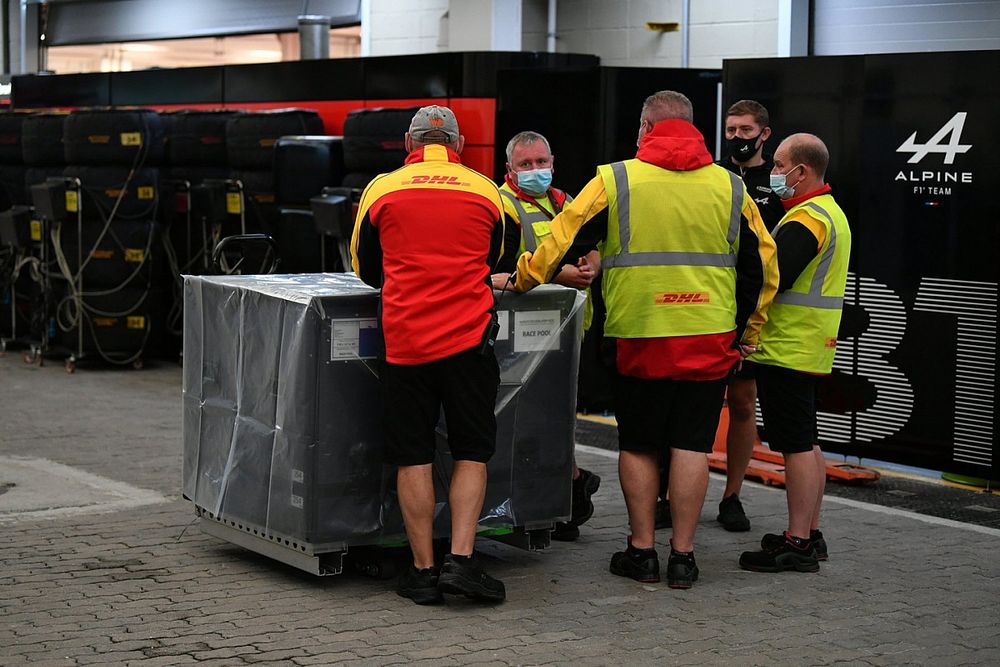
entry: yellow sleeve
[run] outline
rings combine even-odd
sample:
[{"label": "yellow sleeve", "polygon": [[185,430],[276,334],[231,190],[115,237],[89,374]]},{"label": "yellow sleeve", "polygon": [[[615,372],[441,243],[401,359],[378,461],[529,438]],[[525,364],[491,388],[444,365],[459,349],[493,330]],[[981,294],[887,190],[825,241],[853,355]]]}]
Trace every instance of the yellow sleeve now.
[{"label": "yellow sleeve", "polygon": [[550,233],[544,237],[534,253],[526,252],[519,258],[516,271],[516,281],[512,289],[519,292],[525,292],[540,284],[550,281],[560,261],[573,242],[581,227],[609,205],[602,178],[598,175],[588,182],[574,200],[550,221]]},{"label": "yellow sleeve", "polygon": [[367,185],[362,194],[353,228],[350,246],[352,269],[359,278],[361,277],[358,256],[358,243],[360,226],[372,202],[369,196],[373,186],[378,179],[377,177]]},{"label": "yellow sleeve", "polygon": [[787,219],[800,224],[809,230],[817,240],[817,253],[822,248],[825,242],[826,232],[825,226],[818,220],[809,213],[807,209],[803,208],[798,210],[791,216]]},{"label": "yellow sleeve", "polygon": [[754,311],[749,316],[740,343],[756,346],[762,329],[767,320],[767,312],[777,293],[779,278],[776,245],[761,218],[758,207],[751,197],[746,195],[741,213],[749,226],[749,230],[757,239],[757,257],[759,261],[762,277]]}]

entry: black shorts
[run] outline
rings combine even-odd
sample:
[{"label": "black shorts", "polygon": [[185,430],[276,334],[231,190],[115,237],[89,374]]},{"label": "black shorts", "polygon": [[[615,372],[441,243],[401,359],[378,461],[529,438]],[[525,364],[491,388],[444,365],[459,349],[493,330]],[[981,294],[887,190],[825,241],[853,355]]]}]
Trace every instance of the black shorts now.
[{"label": "black shorts", "polygon": [[801,453],[811,451],[818,439],[816,390],[819,376],[768,364],[753,364],[757,383],[758,397],[768,444],[772,450],[784,453]]},{"label": "black shorts", "polygon": [[717,380],[693,381],[661,379],[655,380],[634,378],[614,373],[614,399],[619,438],[619,448],[624,451],[657,452],[663,454],[671,448],[706,453],[712,452],[728,377]]},{"label": "black shorts", "polygon": [[447,427],[449,448],[454,459],[487,463],[494,453],[496,437],[495,407],[499,382],[499,368],[493,351],[483,354],[473,348],[430,363],[414,365],[382,364],[381,378],[385,448],[385,461],[390,464],[407,466],[433,463],[436,449],[436,428],[443,407]]},{"label": "black shorts", "polygon": [[753,380],[755,377],[755,364],[744,360],[742,364],[738,364],[734,366],[730,378],[748,379]]}]

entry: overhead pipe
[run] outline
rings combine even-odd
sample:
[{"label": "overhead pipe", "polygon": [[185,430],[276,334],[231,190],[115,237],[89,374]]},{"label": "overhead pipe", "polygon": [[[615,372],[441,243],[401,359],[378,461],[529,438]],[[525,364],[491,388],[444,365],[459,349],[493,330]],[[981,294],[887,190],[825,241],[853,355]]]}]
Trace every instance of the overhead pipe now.
[{"label": "overhead pipe", "polygon": [[690,0],[682,0],[682,39],[681,68],[689,68],[689,54],[690,48],[689,44],[690,34]]},{"label": "overhead pipe", "polygon": [[556,51],[556,32],[557,18],[556,14],[557,8],[557,0],[548,0],[548,17],[547,40],[547,51],[554,54]]},{"label": "overhead pipe", "polygon": [[300,46],[300,60],[330,59],[330,39],[331,17],[319,15],[299,15],[298,20],[298,27]]},{"label": "overhead pipe", "polygon": [[26,31],[27,27],[27,0],[20,0],[19,5],[19,70],[21,74],[27,74],[28,72],[26,63],[27,57]]}]

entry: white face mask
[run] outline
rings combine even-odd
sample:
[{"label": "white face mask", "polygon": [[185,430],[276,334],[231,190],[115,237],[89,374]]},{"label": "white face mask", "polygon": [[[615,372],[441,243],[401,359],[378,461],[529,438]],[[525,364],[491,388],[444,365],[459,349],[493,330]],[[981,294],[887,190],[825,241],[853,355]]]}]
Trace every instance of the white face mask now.
[{"label": "white face mask", "polygon": [[772,190],[779,198],[784,199],[792,198],[795,194],[795,187],[787,185],[787,178],[790,173],[802,165],[798,165],[787,172],[783,174],[770,174],[770,186]]}]

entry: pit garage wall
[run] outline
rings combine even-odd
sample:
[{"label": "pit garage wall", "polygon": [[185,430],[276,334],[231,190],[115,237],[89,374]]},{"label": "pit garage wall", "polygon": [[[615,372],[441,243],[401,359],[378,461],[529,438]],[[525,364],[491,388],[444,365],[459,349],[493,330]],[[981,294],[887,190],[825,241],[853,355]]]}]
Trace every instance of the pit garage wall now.
[{"label": "pit garage wall", "polygon": [[523,52],[459,52],[447,53],[143,71],[136,72],[13,77],[14,108],[72,108],[94,106],[139,106],[161,110],[187,108],[260,110],[295,106],[318,110],[330,135],[342,134],[344,120],[350,110],[367,107],[405,107],[444,103],[454,110],[466,140],[463,163],[498,180],[504,176],[506,142],[516,133],[530,128],[548,137],[558,157],[556,185],[575,194],[594,174],[598,163],[633,157],[640,108],[647,95],[668,88],[685,92],[695,104],[695,123],[704,134],[710,151],[715,152],[719,127],[717,117],[720,70],[600,67],[598,58],[590,55]]},{"label": "pit garage wall", "polygon": [[1000,71],[1000,51],[914,54],[726,61],[723,70],[724,106],[744,97],[759,100],[769,109],[775,134],[769,148],[793,132],[812,132],[824,138],[832,154],[828,181],[848,216],[853,233],[852,267],[833,376],[824,381],[819,428],[822,445],[832,451],[998,480],[997,311],[1000,264],[1000,202],[995,193],[1000,174],[995,122],[1000,104],[1000,81],[986,73]]},{"label": "pit garage wall", "polygon": [[19,76],[13,78],[13,106],[18,109],[105,106],[140,106],[162,110],[178,108],[228,108],[256,110],[298,106],[317,110],[323,119],[327,134],[342,135],[344,118],[350,110],[367,107],[405,107],[432,104],[446,104],[454,110],[467,141],[462,161],[467,165],[486,174],[492,174],[494,165],[495,121],[498,72],[514,69],[597,68],[598,58],[588,55],[510,52],[428,54],[411,56],[344,59],[132,72],[49,76]]}]

